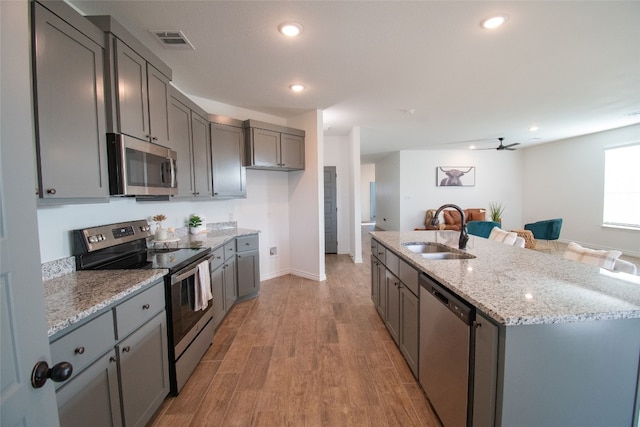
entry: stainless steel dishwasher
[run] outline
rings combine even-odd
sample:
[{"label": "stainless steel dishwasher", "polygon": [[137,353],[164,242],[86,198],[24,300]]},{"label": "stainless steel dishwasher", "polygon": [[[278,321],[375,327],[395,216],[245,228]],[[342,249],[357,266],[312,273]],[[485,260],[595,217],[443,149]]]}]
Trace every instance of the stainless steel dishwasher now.
[{"label": "stainless steel dishwasher", "polygon": [[471,332],[471,325],[475,313],[473,307],[462,301],[425,275],[420,274],[420,330],[419,381],[436,412],[445,427],[463,427],[468,425],[468,408]]}]

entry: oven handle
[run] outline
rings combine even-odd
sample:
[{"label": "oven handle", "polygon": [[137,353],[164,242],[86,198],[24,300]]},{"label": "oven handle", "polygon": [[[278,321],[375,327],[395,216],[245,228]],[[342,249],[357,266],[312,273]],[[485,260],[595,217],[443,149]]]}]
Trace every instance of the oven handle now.
[{"label": "oven handle", "polygon": [[183,273],[181,272],[178,274],[172,276],[171,279],[171,283],[172,285],[176,283],[180,282],[186,278],[187,278],[196,274],[198,270],[198,265],[202,262],[206,260],[206,261],[210,261],[212,257],[208,256],[196,262],[196,264],[194,267]]}]

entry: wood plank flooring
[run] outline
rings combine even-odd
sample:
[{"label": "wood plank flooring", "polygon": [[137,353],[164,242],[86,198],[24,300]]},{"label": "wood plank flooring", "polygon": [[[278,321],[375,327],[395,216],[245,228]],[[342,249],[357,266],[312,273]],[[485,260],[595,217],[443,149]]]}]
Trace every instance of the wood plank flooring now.
[{"label": "wood plank flooring", "polygon": [[235,305],[217,332],[213,343],[179,396],[167,398],[149,425],[154,427],[209,426],[428,426],[439,427],[440,423],[377,313],[370,298],[370,282],[369,243],[364,235],[364,264],[354,264],[348,255],[326,255],[326,282],[316,282],[290,275],[262,282],[259,298]]}]

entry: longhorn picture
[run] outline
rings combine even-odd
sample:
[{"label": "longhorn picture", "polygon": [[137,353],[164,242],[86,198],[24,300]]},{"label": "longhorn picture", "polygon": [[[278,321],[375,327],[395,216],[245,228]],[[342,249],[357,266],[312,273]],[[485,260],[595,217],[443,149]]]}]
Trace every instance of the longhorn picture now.
[{"label": "longhorn picture", "polygon": [[[459,167],[453,168],[438,167],[437,176],[437,185],[442,186],[473,186],[475,183],[475,167],[467,167],[463,168]],[[462,178],[468,174],[469,179],[462,180]]]}]

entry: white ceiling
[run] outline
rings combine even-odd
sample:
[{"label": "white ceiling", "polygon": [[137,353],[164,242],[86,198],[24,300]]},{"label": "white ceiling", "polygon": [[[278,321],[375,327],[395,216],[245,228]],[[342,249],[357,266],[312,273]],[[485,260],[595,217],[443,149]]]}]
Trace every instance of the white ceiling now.
[{"label": "white ceiling", "polygon": [[[640,1],[519,1],[497,2],[473,1],[161,1],[154,0],[120,1],[70,0],[84,14],[111,14],[174,70],[174,84],[185,93],[244,108],[285,117],[311,109],[324,110],[325,135],[347,135],[353,126],[361,126],[361,152],[364,157],[402,149],[467,148],[462,141],[485,140],[476,145],[487,148],[499,144],[492,138],[505,137],[505,144],[520,142],[524,146],[640,123]],[[166,50],[151,35],[148,30],[181,30],[195,47],[195,51]],[[297,39],[287,39],[276,31],[279,23],[290,20],[298,21],[305,29]],[[496,13],[508,14],[509,20],[500,29],[490,31],[480,28],[480,21]],[[308,87],[302,94],[290,93],[289,84],[301,82]],[[540,126],[537,132],[527,130],[532,125]]]}]

